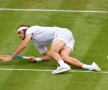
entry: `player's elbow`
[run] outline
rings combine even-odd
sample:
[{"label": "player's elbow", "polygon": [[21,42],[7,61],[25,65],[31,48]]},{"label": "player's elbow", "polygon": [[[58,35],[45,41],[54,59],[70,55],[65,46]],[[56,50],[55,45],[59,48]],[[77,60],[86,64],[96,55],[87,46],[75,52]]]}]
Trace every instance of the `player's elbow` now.
[{"label": "player's elbow", "polygon": [[26,47],[26,45],[21,46],[22,49],[25,49]]}]

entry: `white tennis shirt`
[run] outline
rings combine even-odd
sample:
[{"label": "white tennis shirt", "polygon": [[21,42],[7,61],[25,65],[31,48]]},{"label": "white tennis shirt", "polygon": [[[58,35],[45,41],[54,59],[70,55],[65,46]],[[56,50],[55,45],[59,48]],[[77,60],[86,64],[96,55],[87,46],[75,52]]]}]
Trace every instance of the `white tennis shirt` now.
[{"label": "white tennis shirt", "polygon": [[[36,26],[32,26],[28,28],[26,32],[26,35],[29,34],[33,33],[32,34],[32,39],[34,43],[35,46],[41,54],[45,53],[47,50],[46,44],[47,46],[47,44],[51,44],[54,39],[59,39],[65,42],[68,47],[68,43],[69,44],[72,44],[72,46],[71,48],[73,49],[74,43],[74,39],[72,34],[68,29],[64,28],[54,27],[50,27]],[[71,45],[69,45],[70,47]]]}]

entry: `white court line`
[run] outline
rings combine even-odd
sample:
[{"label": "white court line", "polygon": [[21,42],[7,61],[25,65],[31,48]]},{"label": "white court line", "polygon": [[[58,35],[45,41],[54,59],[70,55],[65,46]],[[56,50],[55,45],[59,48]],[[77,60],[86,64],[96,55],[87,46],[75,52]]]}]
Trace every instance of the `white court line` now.
[{"label": "white court line", "polygon": [[22,9],[8,8],[0,8],[0,11],[31,11],[44,12],[81,12],[85,13],[83,12],[88,13],[108,13],[108,11],[103,11],[89,10],[63,10],[49,9]]},{"label": "white court line", "polygon": [[[0,71],[26,71],[39,72],[50,72],[54,70],[47,70],[43,69],[45,70],[39,69],[17,69],[9,68],[11,69],[5,68],[0,68]],[[72,70],[69,72],[74,72],[85,73],[89,73],[87,72],[93,73],[97,73],[104,74],[108,74],[108,71],[104,71],[98,72],[89,71],[77,70]]]}]

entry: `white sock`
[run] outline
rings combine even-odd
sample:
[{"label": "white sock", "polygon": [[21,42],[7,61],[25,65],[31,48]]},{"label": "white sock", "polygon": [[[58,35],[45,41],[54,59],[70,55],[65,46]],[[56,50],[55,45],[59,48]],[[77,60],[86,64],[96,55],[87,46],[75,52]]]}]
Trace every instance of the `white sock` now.
[{"label": "white sock", "polygon": [[42,59],[38,57],[39,58],[35,58],[36,61],[38,62],[42,61]]},{"label": "white sock", "polygon": [[63,60],[59,60],[58,63],[60,66],[65,66],[66,65],[64,61]]},{"label": "white sock", "polygon": [[90,65],[84,64],[82,67],[83,69],[90,70],[92,69],[92,66]]}]

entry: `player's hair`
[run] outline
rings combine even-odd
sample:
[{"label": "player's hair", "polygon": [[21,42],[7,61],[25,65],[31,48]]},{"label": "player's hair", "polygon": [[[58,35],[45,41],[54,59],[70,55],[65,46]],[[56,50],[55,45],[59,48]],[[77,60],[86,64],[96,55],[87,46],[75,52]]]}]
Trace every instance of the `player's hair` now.
[{"label": "player's hair", "polygon": [[23,25],[19,25],[17,29],[21,27],[31,27],[28,25],[21,24]]}]

